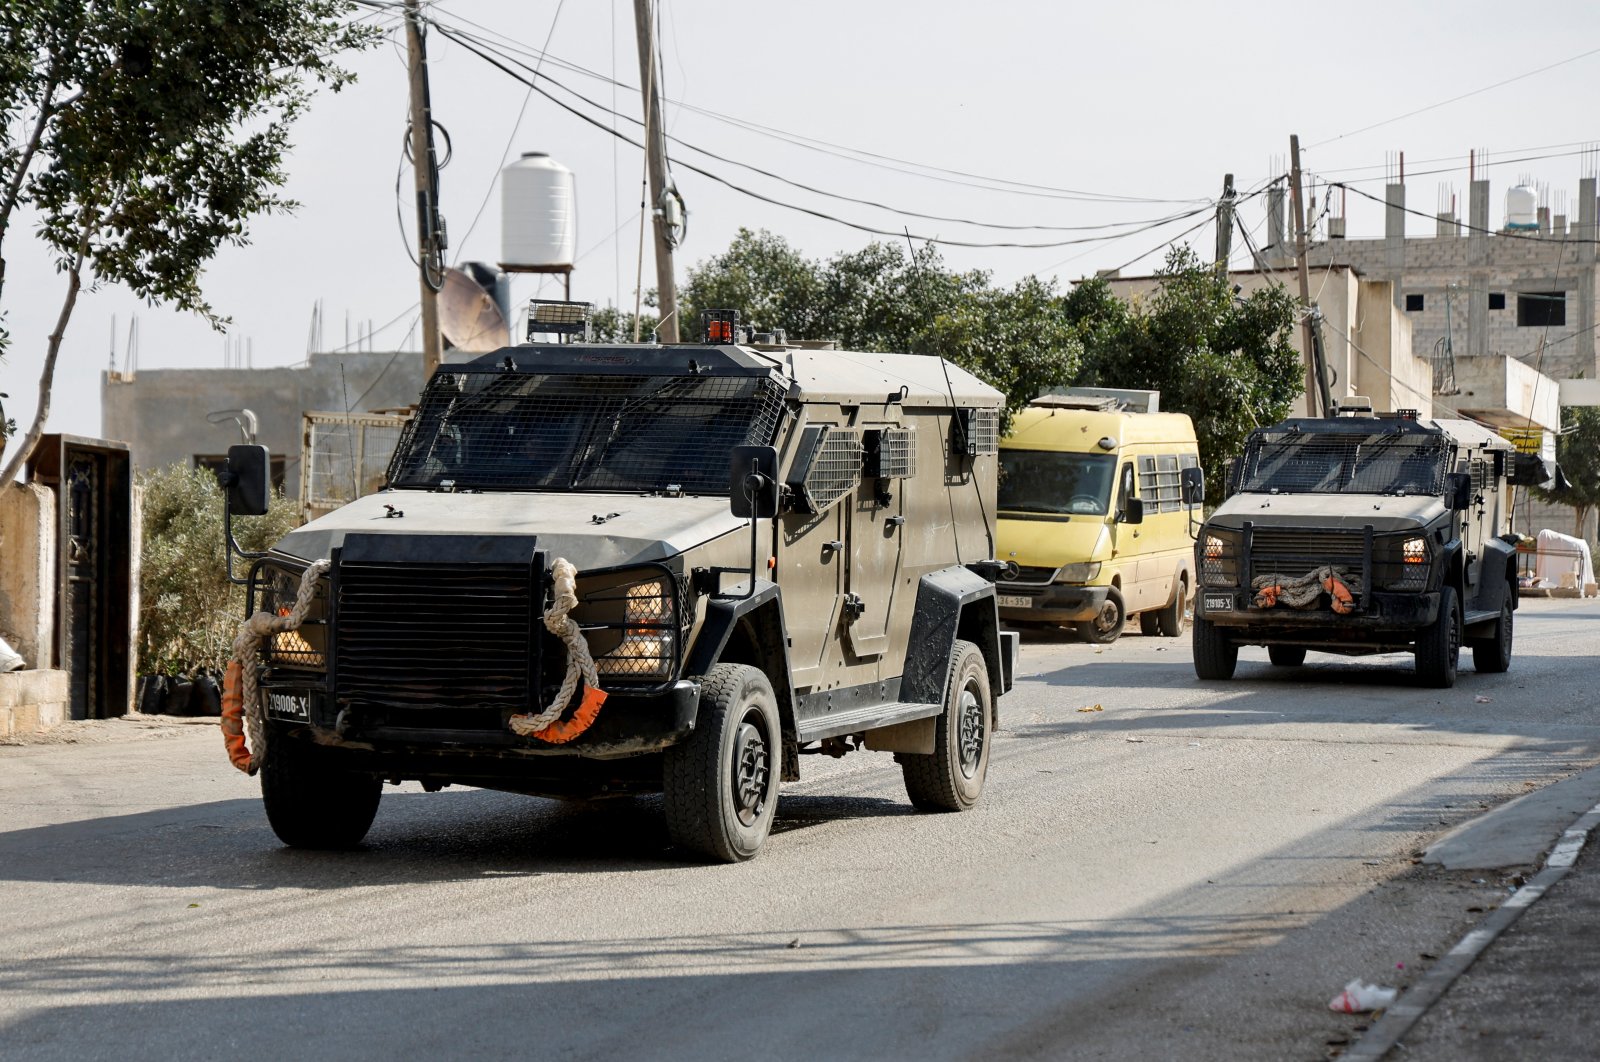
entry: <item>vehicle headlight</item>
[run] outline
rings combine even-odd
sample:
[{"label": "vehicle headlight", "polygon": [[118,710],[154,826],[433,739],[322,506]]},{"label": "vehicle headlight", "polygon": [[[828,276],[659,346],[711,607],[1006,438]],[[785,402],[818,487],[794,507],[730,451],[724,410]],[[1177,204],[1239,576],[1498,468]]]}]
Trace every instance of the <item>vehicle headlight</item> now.
[{"label": "vehicle headlight", "polygon": [[1204,555],[1207,560],[1220,560],[1228,553],[1228,544],[1222,539],[1214,535],[1208,535],[1205,540]]},{"label": "vehicle headlight", "polygon": [[1058,580],[1063,582],[1076,583],[1085,583],[1093,581],[1099,575],[1101,568],[1101,562],[1080,562],[1064,565],[1059,569]]},{"label": "vehicle headlight", "polygon": [[1404,540],[1401,547],[1402,561],[1406,564],[1424,564],[1428,561],[1425,538],[1417,537],[1412,537]]},{"label": "vehicle headlight", "polygon": [[666,578],[631,584],[621,595],[621,626],[584,631],[591,645],[597,673],[614,677],[663,680],[670,677],[678,635],[674,587]]},{"label": "vehicle headlight", "polygon": [[[267,651],[267,662],[272,665],[299,669],[326,670],[326,583],[320,580],[300,629],[272,634]],[[301,571],[265,564],[257,575],[257,609],[279,616],[290,615],[297,597],[302,577]]]}]

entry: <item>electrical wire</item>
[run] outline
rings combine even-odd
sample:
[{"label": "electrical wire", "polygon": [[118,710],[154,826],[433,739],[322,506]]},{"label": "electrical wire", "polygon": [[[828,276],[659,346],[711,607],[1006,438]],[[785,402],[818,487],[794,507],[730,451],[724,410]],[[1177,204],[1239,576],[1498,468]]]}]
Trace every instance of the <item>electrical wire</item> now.
[{"label": "electrical wire", "polygon": [[[796,189],[832,199],[881,210],[903,217],[1005,231],[1040,231],[1067,232],[1102,231],[1150,223],[1173,221],[1189,216],[1185,211],[1164,218],[1088,225],[1065,226],[1033,223],[1017,224],[975,220],[967,218],[925,213],[898,207],[885,203],[826,190],[732,158],[669,135],[668,140],[706,157],[750,171]],[[631,115],[623,114],[575,90],[546,74],[544,80],[600,112],[642,126],[642,120]],[[530,69],[526,64],[487,45],[482,46],[524,70]],[[617,136],[614,123],[610,131]]]},{"label": "electrical wire", "polygon": [[[1548,242],[1550,237],[1507,231],[1498,231],[1458,221],[1456,224],[1465,231],[1481,233],[1499,238]],[[1331,187],[1344,188],[1376,203],[1392,207],[1387,201],[1360,189],[1342,182],[1328,182]],[[1401,206],[1396,208],[1405,213],[1433,220],[1437,220],[1434,216],[1423,211]],[[1577,244],[1600,244],[1600,240],[1592,238],[1570,238],[1570,242]],[[1568,242],[1569,236],[1563,235],[1563,243]]]},{"label": "electrical wire", "polygon": [[[688,170],[753,199],[875,235],[899,238],[899,232],[845,219],[808,207],[784,201],[746,187],[701,166],[680,159],[678,164]],[[619,132],[614,132],[599,120],[556,97],[506,65],[501,59],[439,24],[440,32],[519,82],[532,86],[534,91],[581,120],[643,150],[643,144]],[[1027,242],[1003,241],[974,241],[913,234],[913,239],[948,246],[971,248],[1045,249],[1105,241],[1107,236],[1085,237],[1055,241]],[[1147,224],[1132,231],[1146,231],[1210,210],[1208,203],[1185,212]]]}]

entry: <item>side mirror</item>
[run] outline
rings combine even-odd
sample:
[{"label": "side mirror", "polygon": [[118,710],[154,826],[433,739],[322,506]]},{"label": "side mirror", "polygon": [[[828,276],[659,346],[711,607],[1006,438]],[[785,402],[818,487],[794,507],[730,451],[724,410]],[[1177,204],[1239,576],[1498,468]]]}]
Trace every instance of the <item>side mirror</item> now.
[{"label": "side mirror", "polygon": [[1449,508],[1456,511],[1464,511],[1470,508],[1472,503],[1472,486],[1470,474],[1461,472],[1447,473],[1445,485],[1445,501]]},{"label": "side mirror", "polygon": [[1191,507],[1203,505],[1205,496],[1205,486],[1203,470],[1198,467],[1181,469],[1180,479],[1183,498],[1186,505]]},{"label": "side mirror", "polygon": [[733,448],[730,459],[729,488],[731,512],[734,516],[742,518],[769,519],[779,514],[780,486],[777,449],[771,446],[739,446]]},{"label": "side mirror", "polygon": [[1119,517],[1120,522],[1133,525],[1141,524],[1144,519],[1144,503],[1142,499],[1135,497],[1125,499],[1123,509]]},{"label": "side mirror", "polygon": [[1513,486],[1540,486],[1553,479],[1553,474],[1543,458],[1536,454],[1526,453],[1516,453],[1511,455],[1511,459],[1507,474],[1507,483]]},{"label": "side mirror", "polygon": [[236,444],[229,448],[223,479],[229,508],[234,516],[259,516],[267,514],[270,504],[270,465],[268,447],[254,444]]}]

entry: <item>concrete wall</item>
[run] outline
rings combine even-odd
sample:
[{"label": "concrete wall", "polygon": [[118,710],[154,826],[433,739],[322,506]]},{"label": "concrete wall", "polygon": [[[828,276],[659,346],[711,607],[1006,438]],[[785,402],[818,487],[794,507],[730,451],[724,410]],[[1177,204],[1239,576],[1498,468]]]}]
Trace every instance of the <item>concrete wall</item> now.
[{"label": "concrete wall", "polygon": [[13,483],[0,489],[0,634],[23,657],[29,668],[49,668],[53,664],[57,518],[54,493],[35,484]]},{"label": "concrete wall", "polygon": [[344,352],[315,355],[302,367],[251,369],[143,369],[133,376],[105,373],[102,377],[102,436],[129,443],[136,472],[176,463],[191,464],[196,455],[225,454],[229,446],[241,441],[241,433],[232,420],[216,426],[207,422],[207,413],[234,408],[249,408],[258,416],[258,441],[286,460],[285,489],[291,498],[299,495],[303,411],[366,411],[415,405],[423,383],[421,352]]},{"label": "concrete wall", "polygon": [[1500,428],[1517,429],[1536,427],[1551,431],[1560,430],[1559,387],[1550,379],[1517,360],[1490,356],[1456,357],[1455,362],[1456,394],[1437,396],[1436,407]]},{"label": "concrete wall", "polygon": [[24,670],[0,675],[0,740],[48,729],[66,720],[69,695],[69,677],[67,672],[55,670]]}]

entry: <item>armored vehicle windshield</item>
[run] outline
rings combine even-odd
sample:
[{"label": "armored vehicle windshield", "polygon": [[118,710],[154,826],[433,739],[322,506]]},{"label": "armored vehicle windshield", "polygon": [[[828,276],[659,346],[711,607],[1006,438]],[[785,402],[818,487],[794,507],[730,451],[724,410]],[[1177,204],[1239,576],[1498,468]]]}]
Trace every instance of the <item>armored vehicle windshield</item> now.
[{"label": "armored vehicle windshield", "polygon": [[1439,432],[1420,430],[1401,421],[1389,426],[1370,421],[1370,430],[1313,431],[1297,430],[1260,432],[1251,440],[1244,456],[1237,490],[1246,493],[1354,493],[1388,495],[1436,495],[1442,492],[1450,448],[1448,440]]},{"label": "armored vehicle windshield", "polygon": [[389,470],[389,484],[402,489],[452,487],[456,490],[646,492],[673,489],[692,494],[727,494],[729,452],[737,445],[772,443],[782,411],[784,390],[779,380],[765,373],[716,374],[691,361],[685,372],[549,372],[440,370],[430,381],[417,412],[397,446]]}]

